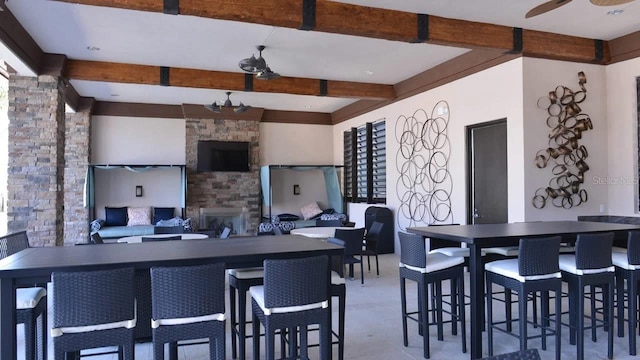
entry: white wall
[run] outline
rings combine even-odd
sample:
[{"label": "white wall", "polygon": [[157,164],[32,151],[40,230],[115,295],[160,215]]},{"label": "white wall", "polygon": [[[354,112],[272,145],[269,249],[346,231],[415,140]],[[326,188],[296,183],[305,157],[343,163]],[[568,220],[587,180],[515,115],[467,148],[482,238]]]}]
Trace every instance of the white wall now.
[{"label": "white wall", "polygon": [[[272,200],[272,215],[276,215],[284,213],[289,213],[302,217],[300,210],[302,207],[312,202],[317,202],[320,208],[324,209],[328,208],[328,201],[323,172],[320,169],[300,171],[283,169],[278,169],[271,172]],[[293,187],[296,183],[300,188],[300,195],[293,195]],[[268,207],[264,207],[264,214],[268,216]]]},{"label": "white wall", "polygon": [[164,164],[185,165],[185,119],[179,119],[101,116],[93,116],[91,120],[91,164],[124,164],[128,165],[143,164]]},{"label": "white wall", "polygon": [[606,125],[608,132],[609,147],[607,152],[609,165],[608,174],[611,180],[607,188],[609,200],[607,211],[609,215],[628,216],[638,216],[638,172],[637,168],[638,146],[637,142],[638,134],[637,113],[638,107],[637,100],[636,77],[640,76],[640,57],[607,66],[606,71],[606,82],[607,102]]},{"label": "white wall", "polygon": [[[606,207],[608,200],[606,185],[598,184],[593,178],[605,178],[608,172],[607,163],[607,127],[605,67],[600,65],[586,64],[530,58],[525,58],[523,71],[524,85],[523,100],[524,122],[524,154],[523,163],[525,172],[524,183],[525,191],[524,195],[526,215],[524,221],[551,220],[577,220],[578,215],[600,215],[600,206]],[[533,162],[538,151],[549,147],[549,134],[552,129],[545,124],[548,116],[547,110],[538,108],[537,104],[539,97],[548,97],[548,93],[555,90],[557,86],[563,85],[575,92],[579,91],[578,71],[583,71],[586,76],[587,98],[579,105],[582,114],[589,114],[594,129],[582,132],[582,138],[578,140],[578,145],[584,145],[588,151],[588,156],[585,160],[589,167],[583,183],[579,188],[587,190],[588,201],[568,209],[555,207],[548,201],[543,209],[533,208],[532,202],[536,189],[548,186],[550,179],[554,177],[552,173],[553,161],[543,169],[537,168]]]},{"label": "white wall", "polygon": [[[379,109],[334,126],[333,132],[334,142],[334,162],[342,158],[343,148],[343,131],[355,126],[385,118],[387,135],[387,207],[393,211],[396,218],[396,231],[407,227],[410,223],[396,215],[401,202],[396,192],[396,183],[399,177],[399,172],[396,168],[396,155],[400,147],[397,139],[401,130],[395,128],[400,116],[410,116],[419,109],[423,109],[429,113],[440,100],[448,102],[450,113],[448,134],[451,147],[449,165],[452,181],[451,203],[453,216],[451,222],[466,223],[466,149],[465,138],[466,126],[506,118],[508,137],[508,180],[509,221],[521,221],[524,217],[525,198],[524,193],[524,182],[522,130],[522,59],[515,59],[511,61]],[[354,220],[360,226],[364,225],[364,211],[368,207],[362,204],[352,204],[349,208],[350,219]],[[423,226],[429,220],[425,218],[425,223],[414,224]],[[396,250],[400,248],[396,242]]]}]

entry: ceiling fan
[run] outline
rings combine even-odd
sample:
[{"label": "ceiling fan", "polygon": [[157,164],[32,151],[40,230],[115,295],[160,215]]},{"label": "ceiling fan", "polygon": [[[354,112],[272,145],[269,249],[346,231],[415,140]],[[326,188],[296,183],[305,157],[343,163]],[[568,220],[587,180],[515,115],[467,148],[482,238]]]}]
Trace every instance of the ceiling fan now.
[{"label": "ceiling fan", "polygon": [[[573,0],[550,0],[533,8],[526,13],[525,18],[530,18],[556,9],[571,2]],[[589,0],[593,5],[600,6],[614,6],[619,5],[630,2],[635,0]]]},{"label": "ceiling fan", "polygon": [[252,106],[244,105],[241,101],[238,106],[233,106],[230,98],[231,92],[226,92],[227,98],[222,104],[218,105],[215,101],[211,104],[207,105],[204,105],[205,108],[215,113],[221,113],[224,108],[230,108],[236,113],[242,113],[250,109]]}]

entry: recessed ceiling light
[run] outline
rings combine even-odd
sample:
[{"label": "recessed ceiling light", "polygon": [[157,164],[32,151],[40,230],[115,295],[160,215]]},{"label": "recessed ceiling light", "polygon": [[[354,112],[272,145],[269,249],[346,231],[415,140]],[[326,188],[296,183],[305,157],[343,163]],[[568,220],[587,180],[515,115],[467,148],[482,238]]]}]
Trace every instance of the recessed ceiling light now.
[{"label": "recessed ceiling light", "polygon": [[375,73],[369,70],[367,70],[364,72],[368,75],[372,75]]},{"label": "recessed ceiling light", "polygon": [[116,93],[113,93],[109,95],[112,97],[119,97],[120,95]]},{"label": "recessed ceiling light", "polygon": [[87,46],[87,48],[86,46],[87,50],[92,51],[100,51],[100,48],[99,47],[91,46]]},{"label": "recessed ceiling light", "polygon": [[314,107],[311,105],[304,105],[304,108],[307,109],[311,109]]},{"label": "recessed ceiling light", "polygon": [[613,9],[615,10],[611,10],[607,12],[607,15],[619,15],[623,13],[625,11],[622,9]]}]

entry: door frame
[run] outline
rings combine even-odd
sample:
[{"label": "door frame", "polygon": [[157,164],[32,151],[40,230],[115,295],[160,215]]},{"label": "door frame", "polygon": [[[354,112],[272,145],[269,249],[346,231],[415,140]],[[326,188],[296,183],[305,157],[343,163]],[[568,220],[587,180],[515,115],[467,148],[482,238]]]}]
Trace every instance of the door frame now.
[{"label": "door frame", "polygon": [[473,167],[472,163],[473,155],[472,147],[471,146],[472,130],[479,128],[504,123],[507,127],[507,117],[499,119],[480,123],[477,123],[465,126],[466,166],[466,188],[467,192],[466,199],[466,224],[473,224],[473,212],[472,208],[473,202],[473,183],[472,179]]}]

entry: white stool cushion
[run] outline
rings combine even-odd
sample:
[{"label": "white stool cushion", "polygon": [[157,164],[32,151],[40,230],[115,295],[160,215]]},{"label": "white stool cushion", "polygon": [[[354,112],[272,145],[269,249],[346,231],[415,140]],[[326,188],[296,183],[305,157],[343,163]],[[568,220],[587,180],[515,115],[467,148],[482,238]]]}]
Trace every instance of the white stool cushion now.
[{"label": "white stool cushion", "polygon": [[527,281],[541,280],[546,279],[561,278],[561,274],[559,271],[554,273],[535,275],[523,276],[519,274],[519,264],[518,259],[507,259],[490,262],[485,265],[485,270],[510,278],[511,278],[523,283]]},{"label": "white stool cushion", "polygon": [[559,264],[560,270],[577,275],[584,275],[601,273],[606,272],[614,272],[615,270],[614,266],[598,269],[578,269],[577,270],[575,260],[576,262],[575,255],[561,255],[559,258]]},{"label": "white stool cushion", "polygon": [[205,315],[201,316],[184,318],[162,319],[151,319],[151,325],[153,329],[163,326],[189,324],[208,321],[224,321],[226,317],[224,313],[215,313],[217,314]]},{"label": "white stool cushion", "polygon": [[105,330],[120,328],[125,328],[130,329],[136,327],[137,317],[136,302],[134,299],[134,318],[130,320],[125,320],[117,322],[101,324],[95,324],[91,325],[74,327],[70,327],[52,328],[50,333],[52,337],[57,337],[61,336],[66,333],[82,333],[94,331]]},{"label": "white stool cushion", "polygon": [[399,263],[399,267],[404,267],[410,270],[415,271],[422,273],[429,273],[445,269],[464,263],[464,257],[457,257],[449,256],[439,253],[426,254],[426,268],[420,268]]},{"label": "white stool cushion", "polygon": [[264,293],[264,285],[258,286],[252,286],[249,290],[252,297],[256,302],[262,310],[266,316],[273,314],[280,313],[287,313],[296,312],[320,308],[327,308],[329,305],[328,300],[316,303],[293,306],[286,307],[272,308],[266,308],[265,304]]},{"label": "white stool cushion", "polygon": [[621,268],[625,270],[638,270],[640,269],[640,265],[636,265],[630,264],[628,262],[628,255],[625,251],[624,253],[620,252],[616,252],[612,253],[612,261],[613,265]]},{"label": "white stool cushion", "polygon": [[32,287],[30,288],[18,288],[16,291],[16,309],[31,309],[35,307],[43,297],[45,297],[47,293],[45,288],[39,287]]},{"label": "white stool cushion", "polygon": [[627,249],[622,247],[614,247],[616,246],[612,247],[612,253],[627,253]]},{"label": "white stool cushion", "polygon": [[574,253],[575,251],[575,247],[573,246],[565,245],[561,245],[559,249],[559,253]]},{"label": "white stool cushion", "polygon": [[239,279],[245,279],[264,278],[264,268],[260,267],[255,267],[253,268],[230,269],[228,271],[229,275],[231,275]]},{"label": "white stool cushion", "polygon": [[[504,256],[515,257],[519,255],[519,246],[507,246],[503,247],[496,247],[488,248],[484,249],[487,253],[496,254]],[[575,247],[571,246],[560,246],[559,253],[571,253],[575,252]]]},{"label": "white stool cushion", "polygon": [[345,284],[345,278],[340,276],[336,271],[332,271],[331,274],[331,284],[334,285],[341,285]]},{"label": "white stool cushion", "polygon": [[[470,255],[470,249],[465,247],[445,247],[441,248],[438,248],[430,251],[429,254],[438,253],[440,253],[449,256],[454,256],[469,257]],[[487,254],[486,253],[483,248],[481,251],[481,256],[485,256]]]}]

